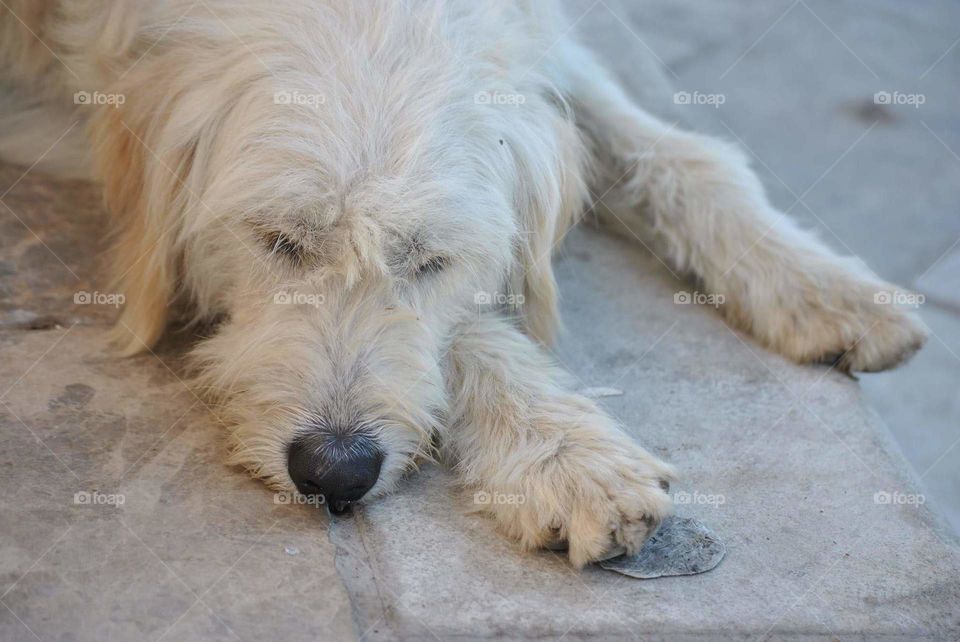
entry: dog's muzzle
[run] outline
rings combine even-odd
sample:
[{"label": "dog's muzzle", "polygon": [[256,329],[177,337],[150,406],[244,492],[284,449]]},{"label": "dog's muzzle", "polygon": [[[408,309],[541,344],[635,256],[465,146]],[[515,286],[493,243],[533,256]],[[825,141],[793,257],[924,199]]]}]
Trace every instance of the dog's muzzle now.
[{"label": "dog's muzzle", "polygon": [[378,478],[383,460],[383,454],[370,437],[359,435],[333,435],[324,434],[301,437],[291,444],[288,457],[288,470],[290,477],[301,494],[314,497],[319,495],[330,511],[336,515],[348,512],[350,505],[359,500],[374,486]]}]

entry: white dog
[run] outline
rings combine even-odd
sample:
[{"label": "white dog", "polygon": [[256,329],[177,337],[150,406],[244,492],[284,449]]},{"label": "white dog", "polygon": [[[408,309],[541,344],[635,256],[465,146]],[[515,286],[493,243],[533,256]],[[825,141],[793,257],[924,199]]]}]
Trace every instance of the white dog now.
[{"label": "white dog", "polygon": [[[418,458],[440,454],[451,462],[466,490],[524,496],[524,502],[483,504],[504,532],[531,548],[566,544],[575,566],[640,545],[671,508],[666,490],[672,469],[631,441],[593,402],[575,393],[547,353],[558,316],[550,252],[598,194],[604,195],[598,214],[620,218],[673,268],[699,281],[703,290],[724,296],[723,315],[769,348],[800,362],[830,361],[847,370],[878,370],[895,365],[920,347],[927,332],[915,315],[874,298],[892,288],[847,259],[839,258],[772,208],[740,151],[722,142],[679,131],[639,109],[588,51],[569,39],[557,5],[531,0],[133,0],[6,0],[0,12],[0,59],[10,81],[44,102],[28,115],[62,107],[85,116],[96,177],[102,181],[118,238],[114,274],[127,302],[114,331],[131,354],[154,344],[164,331],[173,304],[188,306],[196,319],[224,318],[214,335],[195,348],[199,385],[220,400],[232,423],[232,458],[276,488],[323,495],[334,510],[389,492]],[[7,151],[40,134],[10,132]]]}]

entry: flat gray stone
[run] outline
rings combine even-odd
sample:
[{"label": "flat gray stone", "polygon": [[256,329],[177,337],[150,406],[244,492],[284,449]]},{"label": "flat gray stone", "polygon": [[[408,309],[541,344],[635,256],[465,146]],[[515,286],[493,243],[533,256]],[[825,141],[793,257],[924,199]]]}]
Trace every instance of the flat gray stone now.
[{"label": "flat gray stone", "polygon": [[725,555],[725,548],[722,542],[701,522],[692,518],[680,517],[673,515],[664,520],[653,535],[646,541],[640,551],[634,555],[622,555],[598,562],[601,568],[639,579],[653,579],[664,577],[691,575],[707,572],[716,567]]}]

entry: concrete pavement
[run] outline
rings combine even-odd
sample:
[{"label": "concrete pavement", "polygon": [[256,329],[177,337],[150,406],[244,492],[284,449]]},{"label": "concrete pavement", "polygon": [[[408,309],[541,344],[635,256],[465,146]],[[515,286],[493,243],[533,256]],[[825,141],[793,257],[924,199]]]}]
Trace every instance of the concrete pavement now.
[{"label": "concrete pavement", "polygon": [[[960,121],[952,108],[958,97],[958,6],[949,2],[925,2],[923,14],[892,1],[726,3],[571,1],[571,19],[650,109],[747,146],[776,204],[817,229],[838,250],[858,254],[881,275],[929,295],[921,310],[935,334],[926,350],[900,371],[862,377],[860,384],[826,368],[794,366],[727,328],[709,307],[674,304],[674,293],[687,289],[637,246],[588,227],[572,234],[557,265],[568,331],[556,354],[584,386],[624,390],[600,401],[647,447],[680,467],[684,478],[674,489],[679,514],[701,518],[725,540],[729,552],[718,568],[704,575],[637,582],[593,567],[578,574],[553,553],[523,555],[482,519],[468,516],[447,472],[429,465],[392,496],[348,519],[332,521],[311,507],[277,504],[268,489],[223,464],[224,440],[217,413],[181,382],[185,337],[170,339],[154,353],[121,362],[105,357],[102,333],[114,309],[72,303],[75,292],[97,290],[103,273],[86,248],[97,247],[103,220],[96,188],[2,166],[0,222],[0,360],[0,430],[4,440],[0,473],[0,639],[532,639],[953,639],[960,636],[960,548],[947,520],[958,518],[960,335],[956,242],[960,237]],[[923,106],[878,106],[872,99],[879,90],[926,96]],[[720,107],[675,104],[676,90],[725,96]]]}]

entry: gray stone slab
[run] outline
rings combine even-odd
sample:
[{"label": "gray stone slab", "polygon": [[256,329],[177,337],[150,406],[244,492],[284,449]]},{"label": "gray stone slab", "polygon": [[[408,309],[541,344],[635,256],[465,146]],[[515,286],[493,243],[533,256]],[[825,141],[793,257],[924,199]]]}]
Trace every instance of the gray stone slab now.
[{"label": "gray stone slab", "polygon": [[930,302],[938,303],[949,308],[956,314],[960,314],[960,249],[953,249],[938,260],[924,273],[917,280],[915,286],[918,292],[923,293]]},{"label": "gray stone slab", "polygon": [[[679,110],[680,117],[704,131],[738,142],[749,150],[775,204],[819,232],[826,242],[843,253],[859,256],[884,277],[907,286],[960,238],[960,120],[954,107],[960,100],[960,60],[955,45],[960,6],[949,2],[924,3],[923,9],[907,3],[810,0],[798,3],[786,0],[762,4],[741,0],[721,4],[723,8],[705,16],[702,2],[684,0],[649,4],[636,29],[642,34],[668,28],[667,36],[690,42],[711,41],[709,31],[727,35],[718,46],[682,60],[667,61],[674,76],[669,77],[678,90],[724,95],[725,101],[719,108],[691,105]],[[876,92],[923,95],[922,105],[874,105]]]},{"label": "gray stone slab", "polygon": [[279,504],[263,485],[224,465],[226,447],[216,413],[193,395],[179,378],[178,349],[121,361],[107,356],[101,328],[74,326],[62,329],[0,332],[0,361],[7,365],[0,374],[0,432],[3,436],[0,557],[4,609],[0,609],[0,630],[12,633],[2,639],[32,638],[30,630],[42,639],[250,639],[347,639],[353,636],[350,602],[337,574],[325,518],[319,511]]},{"label": "gray stone slab", "polygon": [[58,180],[23,167],[0,164],[0,304],[0,327],[66,327],[74,323],[106,323],[116,317],[118,308],[94,293],[108,293],[104,265],[104,251],[108,244],[105,212],[100,189],[96,184],[77,180]]},{"label": "gray stone slab", "polygon": [[568,0],[564,2],[571,20],[583,16],[576,28],[581,37],[605,57],[628,83],[637,81],[638,65],[646,66],[645,58],[654,62],[671,81],[679,80],[684,62],[712,56],[730,42],[753,30],[761,30],[789,5],[791,0],[768,1],[762,4],[746,1],[698,2],[694,0],[663,2],[659,0]]},{"label": "gray stone slab", "polygon": [[591,231],[576,232],[559,267],[569,332],[557,354],[585,386],[616,386],[625,394],[600,400],[643,444],[683,470],[683,480],[674,489],[679,514],[703,520],[728,545],[726,558],[714,571],[701,575],[644,581],[626,579],[592,567],[579,574],[555,553],[526,554],[494,532],[491,522],[462,514],[465,504],[448,472],[431,467],[409,480],[398,494],[371,505],[356,519],[335,522],[331,535],[352,563],[346,577],[351,592],[384,607],[358,614],[360,629],[388,615],[383,637],[446,639],[584,637],[619,638],[837,636],[846,639],[940,639],[960,634],[960,549],[926,506],[898,503],[919,492],[889,445],[854,381],[829,369],[798,367],[761,350],[748,339],[727,329],[711,309],[673,304],[673,293],[682,287],[632,244]]},{"label": "gray stone slab", "polygon": [[[72,304],[75,292],[105,290],[98,264],[103,222],[97,187],[0,166],[0,195],[16,215],[0,205],[0,381],[2,452],[0,508],[0,639],[244,639],[623,638],[956,639],[960,633],[957,544],[929,508],[909,501],[922,492],[854,382],[824,368],[800,368],[767,353],[727,328],[710,310],[673,304],[673,292],[692,287],[674,281],[655,261],[627,243],[589,231],[575,235],[559,263],[568,333],[557,353],[582,386],[625,391],[598,400],[654,452],[679,466],[684,477],[674,489],[679,513],[701,519],[727,543],[727,558],[707,575],[637,581],[594,568],[578,573],[554,553],[522,554],[481,518],[465,516],[452,476],[432,466],[410,479],[399,493],[331,526],[319,512],[274,504],[267,489],[223,464],[224,447],[216,417],[177,381],[179,348],[159,352],[174,374],[151,356],[119,362],[106,358],[100,334],[84,325],[108,323],[115,309]],[[956,3],[931,1],[921,13],[895,0],[818,2],[756,2],[571,1],[571,20],[647,108],[747,145],[777,204],[785,208],[816,182],[794,211],[839,249],[861,253],[882,275],[908,284],[960,238],[958,199],[957,49],[930,68],[955,40]],[[934,465],[922,483],[938,494],[957,496],[950,423],[959,411],[946,403],[957,379],[956,318],[924,308],[938,338],[905,371],[863,381],[879,400],[910,460]],[[864,109],[877,90],[919,91],[929,98],[922,108]],[[673,89],[723,92],[728,101],[718,110],[674,106]],[[120,507],[74,503],[74,493],[123,493]],[[905,429],[920,424],[923,439]]]},{"label": "gray stone slab", "polygon": [[928,345],[909,362],[896,371],[864,375],[860,383],[916,471],[929,502],[948,519],[956,531],[960,533],[960,397],[958,391],[960,377],[960,317],[951,310],[941,309],[929,302],[920,308],[932,335]]},{"label": "gray stone slab", "polygon": [[[648,41],[650,37],[648,31],[640,31],[631,16],[637,7],[634,3],[623,0],[607,0],[600,2],[589,0],[569,0],[565,3],[569,25],[565,37],[579,37],[581,41],[590,43],[632,95],[643,102],[648,108],[659,114],[669,114],[674,108],[672,97],[671,72],[660,55]],[[685,42],[676,40],[682,47]]]}]

